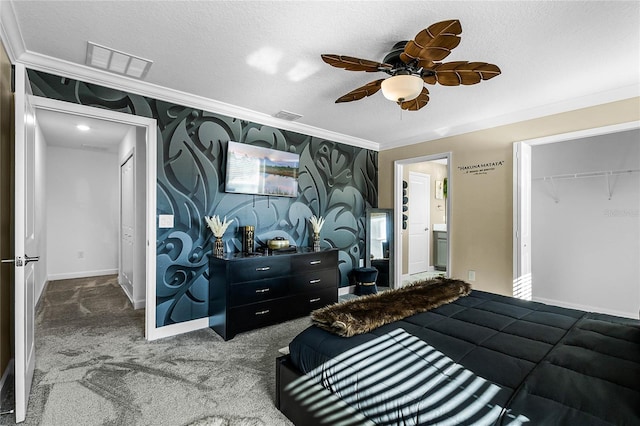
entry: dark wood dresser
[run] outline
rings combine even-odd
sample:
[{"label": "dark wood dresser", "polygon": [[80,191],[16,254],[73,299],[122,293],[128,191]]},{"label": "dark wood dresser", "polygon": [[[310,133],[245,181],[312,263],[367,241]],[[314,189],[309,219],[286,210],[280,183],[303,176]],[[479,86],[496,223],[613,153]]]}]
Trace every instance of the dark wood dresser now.
[{"label": "dark wood dresser", "polygon": [[233,338],[237,333],[273,324],[306,315],[312,311],[337,301],[339,276],[338,263],[338,249],[316,251],[299,247],[295,253],[247,256],[240,253],[230,254],[220,257],[210,256],[209,307],[210,327],[226,340]]}]

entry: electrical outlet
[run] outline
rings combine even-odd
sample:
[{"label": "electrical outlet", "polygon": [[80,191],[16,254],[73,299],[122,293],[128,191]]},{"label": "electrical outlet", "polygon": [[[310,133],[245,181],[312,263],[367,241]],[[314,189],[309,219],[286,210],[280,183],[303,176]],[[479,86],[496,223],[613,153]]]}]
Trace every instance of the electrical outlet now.
[{"label": "electrical outlet", "polygon": [[84,259],[84,251],[78,251],[77,254],[78,259]]},{"label": "electrical outlet", "polygon": [[163,214],[159,215],[159,222],[158,227],[161,228],[173,228],[174,226],[174,215],[161,215]]},{"label": "electrical outlet", "polygon": [[468,273],[468,281],[472,281],[471,282],[476,280],[476,271],[472,270],[469,270]]}]

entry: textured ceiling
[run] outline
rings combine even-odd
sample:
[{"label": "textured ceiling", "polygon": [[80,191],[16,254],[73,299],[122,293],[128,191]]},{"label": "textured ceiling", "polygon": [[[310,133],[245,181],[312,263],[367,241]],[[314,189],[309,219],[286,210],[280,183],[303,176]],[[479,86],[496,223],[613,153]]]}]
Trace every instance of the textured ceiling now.
[{"label": "textured ceiling", "polygon": [[[282,109],[304,115],[297,123],[378,144],[383,149],[604,102],[640,95],[640,1],[509,1],[448,1],[304,1],[125,1],[13,1],[12,5],[24,46],[16,49],[18,60],[32,67],[54,72],[77,63],[76,78],[83,77],[87,40],[155,61],[144,82],[271,116]],[[387,74],[344,71],[322,63],[320,53],[334,53],[380,61],[396,41],[410,39],[429,24],[446,19],[460,19],[463,30],[461,43],[444,61],[468,60],[494,63],[502,69],[502,75],[477,85],[455,87],[427,86],[431,93],[429,104],[418,112],[403,111],[379,93],[359,101],[335,105],[335,98]]]}]

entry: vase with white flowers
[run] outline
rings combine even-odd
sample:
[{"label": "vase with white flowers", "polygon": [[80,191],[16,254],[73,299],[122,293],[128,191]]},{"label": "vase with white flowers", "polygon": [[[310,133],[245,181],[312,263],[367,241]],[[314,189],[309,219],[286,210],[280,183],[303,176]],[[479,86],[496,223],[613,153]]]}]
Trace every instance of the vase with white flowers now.
[{"label": "vase with white flowers", "polygon": [[320,251],[320,235],[319,237],[320,232],[325,220],[322,216],[317,217],[313,214],[309,220],[311,224],[313,232],[313,247],[314,251]]},{"label": "vase with white flowers", "polygon": [[213,252],[214,256],[221,257],[224,253],[224,243],[222,239],[224,233],[228,227],[231,223],[231,221],[227,222],[226,217],[221,221],[218,215],[215,215],[211,217],[204,216],[206,221],[215,238],[214,243],[214,248]]}]

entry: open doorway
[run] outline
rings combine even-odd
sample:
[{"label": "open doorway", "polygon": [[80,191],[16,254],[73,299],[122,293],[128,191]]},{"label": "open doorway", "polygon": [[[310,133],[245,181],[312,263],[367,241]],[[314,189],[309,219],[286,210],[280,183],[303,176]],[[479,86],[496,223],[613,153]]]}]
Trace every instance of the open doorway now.
[{"label": "open doorway", "polygon": [[[43,152],[41,166],[45,178],[42,187],[44,198],[38,210],[47,212],[42,221],[46,248],[44,254],[47,281],[114,275],[122,276],[122,238],[119,238],[118,218],[122,211],[144,210],[144,205],[138,206],[119,203],[119,169],[123,157],[131,152],[130,146],[136,146],[135,126],[45,109],[36,109],[37,134],[42,140]],[[130,301],[135,305],[132,293],[127,291]],[[127,170],[135,170],[130,159]],[[136,144],[144,145],[144,140]]]},{"label": "open doorway", "polygon": [[[43,235],[47,235],[47,278],[51,280],[93,275],[118,274],[118,280],[135,309],[145,308],[145,336],[151,340],[164,336],[157,332],[155,320],[155,297],[146,298],[146,294],[155,294],[155,191],[146,188],[155,188],[156,176],[156,120],[147,118],[38,97],[31,97],[37,124],[49,127],[39,135],[48,143],[44,168],[50,168],[50,175],[59,178],[59,182],[46,182],[47,198],[54,201],[44,203],[49,207]],[[101,129],[101,132],[88,132],[76,139],[70,136],[79,130],[75,128],[78,124]],[[104,205],[96,207],[101,211],[92,210],[85,205],[78,209],[78,196],[83,204],[98,200]],[[123,231],[123,211],[127,212],[127,233]],[[65,193],[75,193],[75,200],[65,200]],[[123,182],[122,166],[127,166],[126,182]],[[91,228],[82,235],[80,225]],[[65,128],[62,122],[74,125],[73,129]],[[96,180],[107,179],[108,174],[109,186]],[[106,139],[100,139],[99,134],[109,135]],[[121,194],[126,186],[126,200]],[[53,268],[62,264],[60,271]],[[56,258],[62,252],[61,260]],[[76,266],[84,263],[84,268]]]},{"label": "open doorway", "polygon": [[638,256],[638,179],[640,161],[637,142],[640,122],[633,122],[514,143],[514,273],[513,290],[514,296],[571,308],[636,318],[640,294],[637,284],[640,271],[635,260]]},{"label": "open doorway", "polygon": [[395,286],[400,287],[414,281],[440,275],[448,276],[450,269],[450,246],[449,242],[450,222],[450,162],[451,152],[395,161],[394,186],[395,236],[396,234],[395,257],[397,262]]}]

